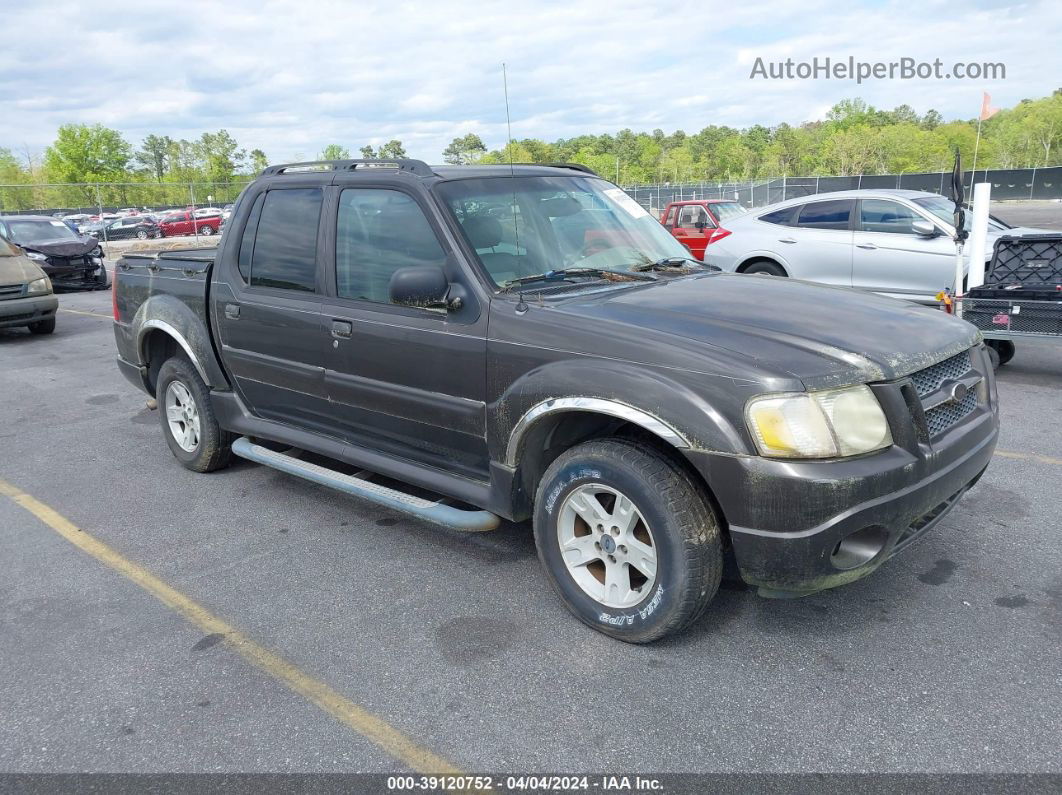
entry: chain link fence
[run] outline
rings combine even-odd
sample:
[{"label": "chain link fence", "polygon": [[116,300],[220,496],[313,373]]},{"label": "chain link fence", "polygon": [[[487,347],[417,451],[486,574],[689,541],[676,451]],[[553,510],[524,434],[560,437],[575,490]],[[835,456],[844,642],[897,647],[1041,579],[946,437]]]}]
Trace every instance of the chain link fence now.
[{"label": "chain link fence", "polygon": [[192,207],[222,206],[234,202],[239,193],[251,180],[226,183],[89,183],[0,185],[0,215],[33,214],[50,216],[81,215],[97,216],[132,209],[143,211],[183,210]]},{"label": "chain link fence", "polygon": [[[864,189],[904,189],[924,191],[947,195],[950,187],[951,172],[932,172],[878,175],[790,177],[728,182],[670,183],[628,186],[624,188],[636,201],[656,216],[672,201],[708,199],[727,199],[736,201],[748,208],[757,208],[788,199],[834,191]],[[964,174],[968,196],[974,181],[992,183],[992,201],[1025,200],[1062,200],[1062,166],[1039,169],[980,170]]]}]

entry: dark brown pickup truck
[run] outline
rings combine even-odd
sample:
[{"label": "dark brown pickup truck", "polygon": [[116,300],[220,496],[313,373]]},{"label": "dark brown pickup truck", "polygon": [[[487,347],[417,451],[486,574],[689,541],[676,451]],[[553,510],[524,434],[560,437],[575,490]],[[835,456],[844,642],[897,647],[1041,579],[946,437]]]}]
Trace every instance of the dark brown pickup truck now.
[{"label": "dark brown pickup truck", "polygon": [[157,399],[163,434],[177,460],[203,473],[224,466],[232,453],[450,527],[476,532],[530,519],[548,580],[572,612],[585,623],[623,640],[644,643],[685,627],[705,609],[718,587],[725,557],[731,554],[742,577],[769,597],[802,595],[862,578],[932,528],[985,471],[997,440],[998,415],[992,370],[977,329],[941,312],[880,297],[770,277],[718,273],[696,260],[653,218],[615,186],[578,166],[430,167],[419,161],[335,161],[270,167],[242,194],[218,249],[126,255],[115,269],[115,328],[120,368],[129,380]]}]

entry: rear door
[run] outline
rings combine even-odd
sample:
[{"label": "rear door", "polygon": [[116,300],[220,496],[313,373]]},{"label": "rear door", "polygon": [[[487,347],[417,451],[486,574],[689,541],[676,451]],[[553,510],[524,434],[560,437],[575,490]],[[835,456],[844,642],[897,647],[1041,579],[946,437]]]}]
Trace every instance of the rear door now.
[{"label": "rear door", "polygon": [[790,277],[847,287],[852,286],[853,234],[851,227],[856,202],[849,198],[808,202],[799,208],[791,227],[779,227],[777,248],[788,264]]},{"label": "rear door", "polygon": [[489,462],[485,440],[485,361],[486,311],[481,312],[471,288],[461,309],[448,311],[393,305],[389,298],[389,282],[396,269],[412,266],[442,266],[451,282],[467,281],[434,207],[417,193],[386,183],[373,186],[363,180],[337,187],[329,215],[335,214],[334,277],[323,309],[329,342],[325,380],[335,427],[348,441],[443,469],[457,470],[475,479],[487,479]]},{"label": "rear door", "polygon": [[954,283],[955,249],[952,239],[945,235],[929,238],[917,234],[912,226],[915,221],[930,220],[913,209],[892,199],[864,198],[859,201],[858,223],[854,235],[853,286],[895,297],[929,303],[935,303],[935,295]]},{"label": "rear door", "polygon": [[223,269],[212,291],[212,309],[224,361],[244,402],[258,416],[319,431],[328,427],[329,412],[324,389],[324,351],[327,338],[322,326],[318,265],[323,188],[318,185],[295,184],[245,197],[251,204],[242,228],[231,230],[238,238],[238,245],[226,245],[224,258],[215,266]]}]

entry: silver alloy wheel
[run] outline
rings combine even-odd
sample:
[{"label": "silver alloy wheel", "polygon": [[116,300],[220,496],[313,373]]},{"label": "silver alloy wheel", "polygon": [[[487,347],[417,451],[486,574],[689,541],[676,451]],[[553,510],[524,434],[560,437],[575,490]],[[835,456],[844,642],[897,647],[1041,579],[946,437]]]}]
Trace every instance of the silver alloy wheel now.
[{"label": "silver alloy wheel", "polygon": [[168,384],[165,397],[165,410],[170,431],[174,439],[182,450],[191,453],[197,449],[200,439],[200,421],[198,409],[194,397],[184,384],[175,380]]},{"label": "silver alloy wheel", "polygon": [[135,233],[137,238],[142,240],[148,238],[148,233],[144,230],[139,230]]},{"label": "silver alloy wheel", "polygon": [[602,605],[615,608],[628,608],[637,605],[649,595],[656,580],[657,568],[657,551],[651,530],[633,501],[614,488],[601,484],[592,483],[580,486],[567,496],[559,511],[557,527],[559,547],[568,572],[579,587],[589,596]]},{"label": "silver alloy wheel", "polygon": [[199,233],[204,236],[209,236],[213,234],[213,228],[208,225],[200,228]]}]

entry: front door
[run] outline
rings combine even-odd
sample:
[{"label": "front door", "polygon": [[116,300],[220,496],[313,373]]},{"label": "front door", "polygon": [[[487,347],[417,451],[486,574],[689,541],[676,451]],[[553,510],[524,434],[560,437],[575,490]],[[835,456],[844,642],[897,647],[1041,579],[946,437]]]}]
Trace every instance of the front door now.
[{"label": "front door", "polygon": [[677,217],[677,222],[673,232],[674,236],[688,248],[693,256],[699,260],[703,260],[708,241],[708,236],[715,225],[702,205],[695,204],[681,205]]},{"label": "front door", "polygon": [[239,247],[226,246],[226,258],[214,266],[223,268],[223,278],[216,281],[212,301],[224,361],[235,381],[234,385],[249,409],[258,416],[313,430],[327,430],[329,412],[324,387],[324,359],[326,340],[321,314],[321,295],[318,286],[318,241],[323,193],[321,187],[295,187],[270,190],[248,198],[254,202],[243,228],[230,231],[239,236]]},{"label": "front door", "polygon": [[858,224],[854,233],[853,286],[858,288],[925,303],[935,303],[935,295],[953,284],[955,270],[955,247],[951,238],[945,235],[930,238],[915,233],[913,222],[928,220],[911,208],[892,199],[861,199]]},{"label": "front door", "polygon": [[463,471],[469,477],[487,479],[489,463],[485,440],[485,357],[486,315],[470,295],[458,311],[400,306],[390,303],[389,282],[396,269],[413,266],[442,266],[452,282],[464,278],[438,223],[430,218],[430,206],[396,187],[358,187],[340,187],[335,202],[336,221],[334,281],[322,312],[329,336],[325,381],[335,425],[348,441],[442,469]]}]

